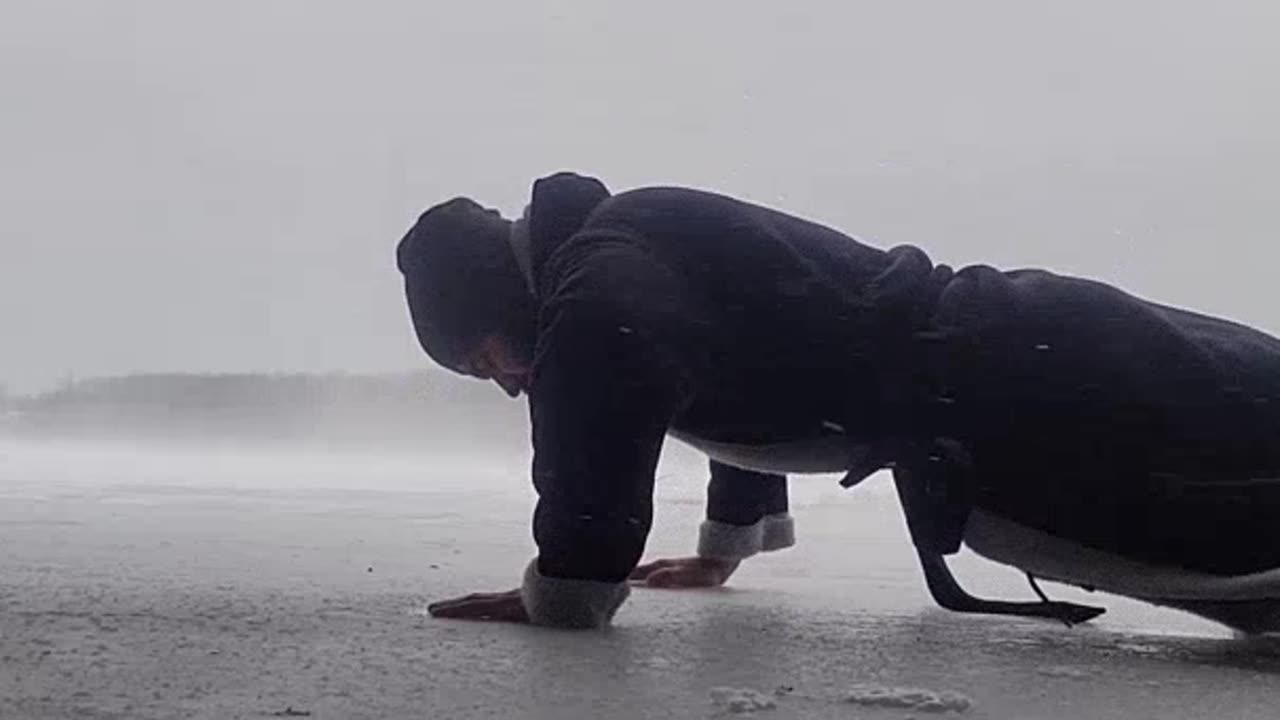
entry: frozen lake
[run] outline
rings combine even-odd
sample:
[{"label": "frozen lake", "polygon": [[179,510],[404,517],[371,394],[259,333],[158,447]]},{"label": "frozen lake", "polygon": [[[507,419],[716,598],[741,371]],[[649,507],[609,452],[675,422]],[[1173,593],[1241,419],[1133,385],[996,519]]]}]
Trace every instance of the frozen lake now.
[{"label": "frozen lake", "polygon": [[[315,718],[705,718],[755,710],[770,718],[906,718],[927,710],[900,706],[912,696],[887,690],[904,687],[962,695],[972,704],[956,718],[1276,718],[1280,702],[1280,654],[1270,645],[1235,640],[1220,627],[1178,613],[1044,583],[1051,597],[1107,605],[1109,612],[1090,626],[1068,629],[1051,622],[960,616],[932,608],[886,477],[845,492],[830,477],[796,478],[792,495],[800,545],[789,551],[746,561],[727,589],[708,591],[637,590],[607,632],[566,633],[526,627],[437,620],[424,616],[426,602],[466,592],[514,588],[533,550],[527,523],[533,495],[526,478],[527,457],[273,456],[9,445],[0,447],[0,718],[256,718],[308,713]],[[702,512],[704,470],[693,455],[673,447],[660,473],[658,511],[648,556],[690,553]],[[1020,574],[965,554],[952,563],[958,577],[974,594],[1033,599]]]}]

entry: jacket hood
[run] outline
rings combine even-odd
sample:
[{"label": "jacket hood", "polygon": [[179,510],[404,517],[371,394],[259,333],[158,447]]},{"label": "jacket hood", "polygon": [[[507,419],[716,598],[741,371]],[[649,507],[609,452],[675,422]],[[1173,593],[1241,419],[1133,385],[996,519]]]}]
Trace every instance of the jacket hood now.
[{"label": "jacket hood", "polygon": [[597,207],[610,197],[610,192],[600,180],[570,172],[560,172],[536,181],[533,186],[531,203],[528,214],[528,227],[532,265],[535,278],[546,260],[554,251],[580,230]]}]

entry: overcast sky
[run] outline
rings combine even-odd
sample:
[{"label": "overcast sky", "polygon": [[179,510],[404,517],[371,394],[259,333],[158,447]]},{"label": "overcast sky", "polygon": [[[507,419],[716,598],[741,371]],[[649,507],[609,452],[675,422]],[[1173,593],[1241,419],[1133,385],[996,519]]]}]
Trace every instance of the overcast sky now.
[{"label": "overcast sky", "polygon": [[616,190],[656,182],[704,186],[823,220],[880,246],[917,243],[941,262],[1044,266],[1116,282],[1139,294],[1280,330],[1280,232],[1280,2],[1105,1],[826,2],[476,2],[268,0],[177,1],[3,0],[0,20],[0,381],[23,392],[51,386],[64,378],[138,371],[389,370],[420,366],[392,257],[393,245],[422,208],[458,193],[518,213],[533,178],[563,168],[596,174]]}]

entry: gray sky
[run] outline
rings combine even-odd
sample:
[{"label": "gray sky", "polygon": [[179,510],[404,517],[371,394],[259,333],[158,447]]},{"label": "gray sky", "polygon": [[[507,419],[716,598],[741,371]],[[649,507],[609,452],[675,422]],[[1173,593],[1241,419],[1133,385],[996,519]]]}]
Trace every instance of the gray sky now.
[{"label": "gray sky", "polygon": [[0,380],[19,390],[41,389],[65,377],[149,370],[391,370],[421,365],[405,315],[391,249],[420,209],[455,194],[468,194],[511,213],[521,209],[532,178],[563,168],[597,174],[615,189],[660,182],[709,187],[823,220],[881,246],[918,243],[941,262],[1044,266],[1116,282],[1139,294],[1280,330],[1276,273],[1280,138],[1280,3],[1167,1],[1031,3],[1020,0],[948,2],[473,2],[270,0],[177,1],[5,0],[0,9]]}]

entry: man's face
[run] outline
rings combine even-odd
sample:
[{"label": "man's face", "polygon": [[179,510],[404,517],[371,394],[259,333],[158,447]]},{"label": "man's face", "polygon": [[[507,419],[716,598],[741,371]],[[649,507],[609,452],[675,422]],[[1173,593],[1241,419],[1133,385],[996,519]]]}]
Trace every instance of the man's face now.
[{"label": "man's face", "polygon": [[509,397],[515,398],[527,390],[530,367],[529,362],[518,355],[512,343],[500,335],[491,334],[483,337],[464,357],[457,369],[464,374],[484,380],[491,380],[500,386]]}]

